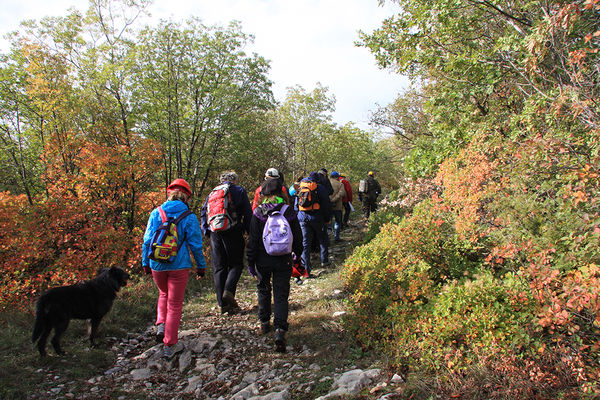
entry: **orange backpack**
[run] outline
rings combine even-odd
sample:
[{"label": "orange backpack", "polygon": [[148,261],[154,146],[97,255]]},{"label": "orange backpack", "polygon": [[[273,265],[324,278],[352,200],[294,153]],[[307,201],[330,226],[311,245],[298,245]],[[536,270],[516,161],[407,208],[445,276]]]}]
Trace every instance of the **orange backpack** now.
[{"label": "orange backpack", "polygon": [[299,191],[297,195],[298,197],[298,209],[301,211],[315,211],[320,209],[319,197],[317,190],[318,186],[316,182],[312,181],[307,182],[305,181],[301,181]]}]

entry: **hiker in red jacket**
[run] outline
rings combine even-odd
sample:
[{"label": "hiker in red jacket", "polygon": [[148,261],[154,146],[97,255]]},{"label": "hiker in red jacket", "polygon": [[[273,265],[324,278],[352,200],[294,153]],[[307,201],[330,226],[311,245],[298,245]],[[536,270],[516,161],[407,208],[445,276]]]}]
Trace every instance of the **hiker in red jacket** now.
[{"label": "hiker in red jacket", "polygon": [[[290,204],[289,196],[288,194],[288,190],[284,183],[283,176],[277,169],[273,168],[269,168],[265,174],[265,182],[270,179],[276,179],[280,181],[282,185],[282,198],[285,200],[286,204]],[[262,204],[262,199],[263,197],[261,193],[262,187],[262,183],[261,186],[258,186],[255,191],[252,206],[252,211],[254,211],[258,205]]]},{"label": "hiker in red jacket", "polygon": [[346,178],[344,174],[342,173],[339,178],[339,180],[344,186],[346,194],[342,199],[343,206],[344,210],[344,215],[342,221],[342,228],[348,227],[348,221],[350,216],[351,208],[350,204],[353,200],[352,195],[352,186]]}]

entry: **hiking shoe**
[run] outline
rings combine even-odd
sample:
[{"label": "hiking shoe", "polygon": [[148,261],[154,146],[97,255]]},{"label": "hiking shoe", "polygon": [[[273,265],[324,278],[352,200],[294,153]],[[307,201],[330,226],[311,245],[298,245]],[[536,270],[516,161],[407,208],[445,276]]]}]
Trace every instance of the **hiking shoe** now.
[{"label": "hiking shoe", "polygon": [[268,322],[261,322],[261,332],[262,334],[266,334],[270,332],[271,330],[271,326],[270,321],[266,321]]},{"label": "hiking shoe", "polygon": [[220,310],[221,314],[225,314],[230,312],[231,310],[231,306],[228,304],[222,304],[224,305],[220,307]]},{"label": "hiking shoe", "polygon": [[281,353],[285,353],[286,351],[286,346],[285,333],[286,331],[282,329],[276,329],[275,340],[275,351]]},{"label": "hiking shoe", "polygon": [[226,310],[221,312],[223,313],[228,312],[231,314],[236,312],[240,310],[240,308],[235,298],[233,293],[227,290],[225,290],[222,296],[222,299],[223,305],[222,309]]},{"label": "hiking shoe", "polygon": [[165,345],[163,349],[163,358],[167,359],[171,359],[176,354],[182,351],[183,351],[184,347],[182,343],[180,342],[175,343],[177,344],[171,345]]},{"label": "hiking shoe", "polygon": [[223,302],[231,305],[235,302],[235,298],[233,293],[227,290],[226,289],[223,293],[222,298]]},{"label": "hiking shoe", "polygon": [[162,343],[164,338],[165,328],[165,324],[163,323],[161,323],[156,326],[156,332],[155,339],[157,343]]}]

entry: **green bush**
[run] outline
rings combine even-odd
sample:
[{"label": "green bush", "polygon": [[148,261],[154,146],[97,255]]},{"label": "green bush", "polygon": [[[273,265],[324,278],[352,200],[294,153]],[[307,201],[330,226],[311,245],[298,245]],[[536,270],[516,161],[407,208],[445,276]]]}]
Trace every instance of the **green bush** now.
[{"label": "green bush", "polygon": [[374,239],[381,230],[382,226],[387,223],[391,223],[396,224],[400,223],[402,219],[407,212],[407,208],[397,205],[395,206],[388,206],[379,210],[376,212],[371,214],[367,225],[367,229],[363,238],[363,243],[367,243]]},{"label": "green bush", "polygon": [[378,345],[382,339],[389,337],[395,326],[399,326],[407,323],[405,319],[414,319],[431,302],[437,287],[452,279],[459,279],[478,271],[479,263],[470,261],[463,254],[470,244],[457,239],[451,224],[443,219],[448,216],[440,211],[432,201],[424,201],[415,208],[413,214],[405,218],[398,224],[389,223],[383,225],[379,234],[368,243],[356,248],[344,265],[347,288],[353,293],[350,303],[351,314],[349,325],[368,345]]},{"label": "green bush", "polygon": [[422,365],[431,366],[437,370],[445,368],[454,369],[466,369],[469,365],[481,362],[481,349],[488,349],[482,353],[487,357],[493,356],[492,350],[516,352],[530,347],[532,339],[530,335],[534,317],[532,300],[525,283],[514,275],[508,274],[502,279],[498,279],[488,272],[483,272],[472,279],[450,282],[442,287],[435,297],[434,304],[431,308],[429,323],[426,336],[422,337],[419,343],[421,347],[421,360],[428,358]]}]

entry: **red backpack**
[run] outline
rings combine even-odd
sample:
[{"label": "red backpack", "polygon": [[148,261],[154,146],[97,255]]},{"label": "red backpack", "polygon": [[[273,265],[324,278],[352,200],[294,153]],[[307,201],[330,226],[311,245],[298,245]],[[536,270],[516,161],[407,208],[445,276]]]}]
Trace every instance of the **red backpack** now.
[{"label": "red backpack", "polygon": [[230,183],[223,183],[212,190],[208,197],[207,204],[207,216],[209,227],[212,232],[224,231],[227,230],[236,224],[237,218],[231,196],[230,187]]}]

